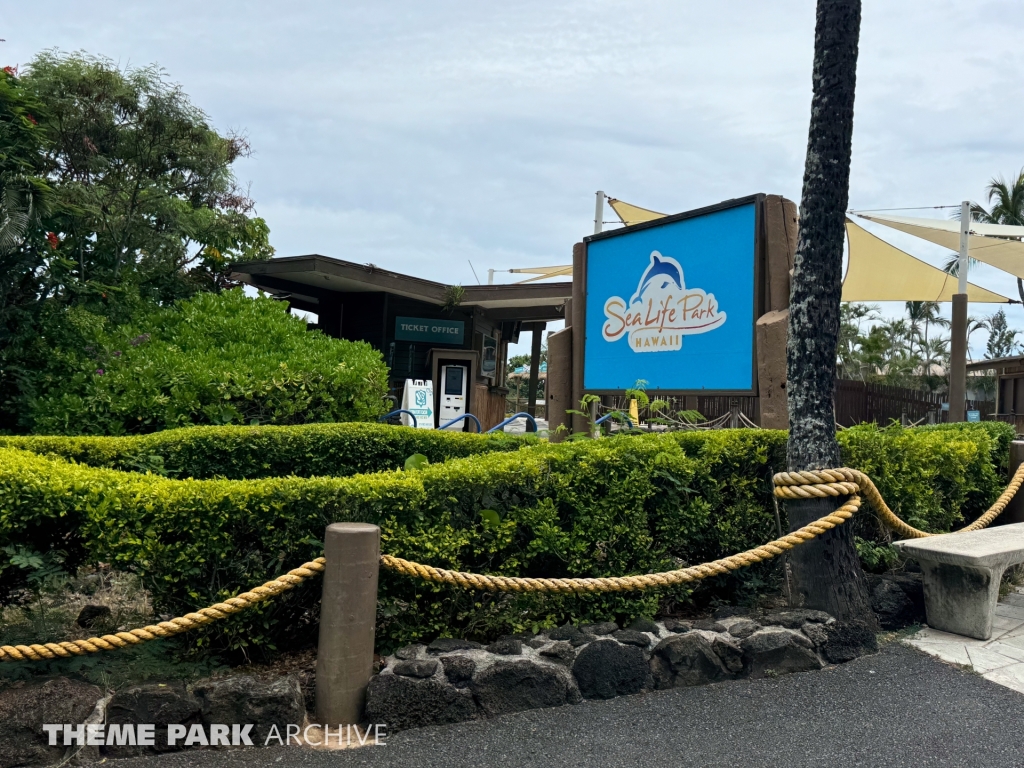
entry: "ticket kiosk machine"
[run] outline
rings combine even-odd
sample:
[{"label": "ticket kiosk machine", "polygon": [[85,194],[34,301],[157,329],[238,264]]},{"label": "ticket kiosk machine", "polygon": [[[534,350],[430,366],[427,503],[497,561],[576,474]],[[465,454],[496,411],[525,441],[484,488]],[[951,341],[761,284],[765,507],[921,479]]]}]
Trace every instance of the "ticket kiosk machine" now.
[{"label": "ticket kiosk machine", "polygon": [[[443,425],[467,413],[469,376],[469,369],[467,365],[451,364],[443,364],[441,368],[440,395],[440,402],[438,414],[438,428]],[[465,427],[464,421],[446,428],[455,431],[463,431]]]}]

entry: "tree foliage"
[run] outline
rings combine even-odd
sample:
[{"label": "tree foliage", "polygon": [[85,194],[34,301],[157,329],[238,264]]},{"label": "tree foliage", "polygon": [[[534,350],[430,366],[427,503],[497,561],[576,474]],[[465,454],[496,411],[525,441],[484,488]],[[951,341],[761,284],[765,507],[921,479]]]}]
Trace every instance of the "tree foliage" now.
[{"label": "tree foliage", "polygon": [[234,161],[249,154],[248,142],[240,135],[220,135],[207,117],[157,66],[120,68],[108,59],[46,51],[35,58],[21,75],[9,68],[0,75],[0,267],[0,429],[16,428],[14,416],[38,391],[37,371],[49,368],[47,340],[64,335],[60,323],[76,316],[72,309],[121,323],[149,307],[165,305],[201,291],[224,289],[227,264],[235,259],[271,256],[266,222],[254,215],[254,203],[240,188],[231,170]]},{"label": "tree foliage", "polygon": [[[950,322],[941,316],[937,302],[906,302],[906,318],[881,320],[877,305],[850,303],[844,304],[841,311],[842,320],[838,358],[839,378],[885,384],[941,394],[948,391],[948,373],[950,353],[950,339],[934,330],[949,328]],[[1005,311],[1001,309],[988,317],[968,317],[968,341],[977,331],[986,331],[988,335],[985,350],[985,360],[1018,354],[1022,348],[1017,339],[1021,332],[1010,327]],[[972,388],[990,397],[994,394],[994,382],[990,377],[976,376],[971,378]]]}]

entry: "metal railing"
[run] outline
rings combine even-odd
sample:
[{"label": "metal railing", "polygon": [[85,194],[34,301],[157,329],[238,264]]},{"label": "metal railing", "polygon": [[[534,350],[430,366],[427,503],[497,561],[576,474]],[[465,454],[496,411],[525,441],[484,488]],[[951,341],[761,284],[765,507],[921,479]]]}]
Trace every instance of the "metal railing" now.
[{"label": "metal railing", "polygon": [[488,433],[501,430],[510,423],[520,418],[525,418],[532,429],[528,429],[528,431],[537,432],[538,430],[535,418],[530,414],[526,412],[519,412],[509,417],[487,431]]},{"label": "metal railing", "polygon": [[418,428],[418,420],[414,413],[406,409],[397,409],[382,416],[378,419],[379,422],[383,422],[399,414],[406,414],[412,419],[413,425],[412,423],[413,428]]},{"label": "metal railing", "polygon": [[631,420],[626,414],[621,411],[612,411],[594,421],[595,427],[600,425],[614,416],[620,416],[625,422],[629,429],[633,429],[634,426]]},{"label": "metal railing", "polygon": [[460,416],[438,427],[439,430],[445,429],[450,426],[467,419],[471,419],[476,424],[477,432],[478,433],[482,432],[482,427],[478,418],[474,414],[468,413]]}]

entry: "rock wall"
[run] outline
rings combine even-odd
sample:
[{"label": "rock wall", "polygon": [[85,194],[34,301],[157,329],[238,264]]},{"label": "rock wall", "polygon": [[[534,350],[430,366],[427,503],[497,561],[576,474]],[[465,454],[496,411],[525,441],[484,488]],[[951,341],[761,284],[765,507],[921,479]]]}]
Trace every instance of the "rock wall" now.
[{"label": "rock wall", "polygon": [[819,669],[878,650],[875,635],[865,624],[838,621],[819,611],[796,609],[754,616],[733,614],[716,620],[655,622],[639,620],[626,629],[609,622],[578,627],[568,625],[537,635],[508,636],[487,646],[465,640],[439,639],[428,645],[408,645],[385,659],[382,671],[371,680],[367,691],[366,720],[388,724],[389,731],[492,717],[528,709],[576,704],[585,699],[606,699],[645,691],[700,685],[742,678],[757,678]]}]

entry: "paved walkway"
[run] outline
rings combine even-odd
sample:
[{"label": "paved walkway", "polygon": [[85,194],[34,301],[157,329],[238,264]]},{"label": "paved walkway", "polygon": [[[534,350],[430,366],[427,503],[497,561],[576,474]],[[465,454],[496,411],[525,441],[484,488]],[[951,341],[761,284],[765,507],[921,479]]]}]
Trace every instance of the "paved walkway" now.
[{"label": "paved walkway", "polygon": [[755,681],[739,681],[659,692],[551,709],[535,710],[492,720],[401,732],[389,738],[386,746],[327,752],[297,748],[198,752],[116,762],[117,768],[254,768],[378,766],[400,768],[684,768],[706,766],[717,768],[906,767],[1005,768],[1024,766],[1024,695],[897,643],[889,643],[881,653],[826,670]]},{"label": "paved walkway", "polygon": [[[1018,589],[1002,598],[997,604],[993,638],[987,641],[977,640],[943,632],[930,628],[922,629],[907,643],[944,661],[970,668],[990,681],[1003,685],[1024,694],[1024,587]],[[1020,763],[1024,766],[1024,755]]]}]

